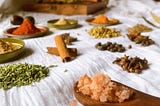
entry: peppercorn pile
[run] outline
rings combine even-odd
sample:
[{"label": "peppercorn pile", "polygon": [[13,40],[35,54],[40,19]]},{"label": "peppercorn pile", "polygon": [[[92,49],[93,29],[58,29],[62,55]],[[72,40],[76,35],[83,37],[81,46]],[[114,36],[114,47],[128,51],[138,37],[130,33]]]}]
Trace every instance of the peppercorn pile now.
[{"label": "peppercorn pile", "polygon": [[136,24],[136,25],[130,28],[128,28],[128,33],[131,34],[136,34],[144,32],[148,32],[152,31],[152,28],[149,27],[142,24]]},{"label": "peppercorn pile", "polygon": [[4,66],[0,66],[0,88],[4,89],[5,90],[9,89],[15,86],[19,87],[22,86],[32,84],[30,83],[39,81],[44,78],[48,76],[49,70],[49,68],[44,66],[38,65],[30,64],[24,63],[26,64],[12,64]]},{"label": "peppercorn pile", "polygon": [[124,46],[121,44],[114,43],[110,42],[108,42],[104,44],[103,44],[99,42],[99,43],[96,44],[95,47],[100,50],[107,50],[113,52],[124,52],[126,50]]},{"label": "peppercorn pile", "polygon": [[89,34],[95,38],[107,38],[116,37],[121,35],[120,32],[121,31],[117,31],[113,28],[107,28],[104,26],[97,26],[95,27],[94,27],[86,32],[90,33]]},{"label": "peppercorn pile", "polygon": [[140,34],[127,34],[127,35],[129,39],[137,44],[141,44],[143,46],[148,46],[155,43],[152,39],[149,39],[149,36],[144,36],[139,33]]},{"label": "peppercorn pile", "polygon": [[137,57],[132,57],[134,58],[125,55],[125,56],[120,58],[116,58],[116,60],[112,62],[114,63],[112,64],[116,64],[122,67],[122,68],[125,72],[127,69],[128,72],[137,73],[141,73],[143,69],[147,69],[148,67],[148,61],[145,59],[143,59],[143,60],[136,56]]}]

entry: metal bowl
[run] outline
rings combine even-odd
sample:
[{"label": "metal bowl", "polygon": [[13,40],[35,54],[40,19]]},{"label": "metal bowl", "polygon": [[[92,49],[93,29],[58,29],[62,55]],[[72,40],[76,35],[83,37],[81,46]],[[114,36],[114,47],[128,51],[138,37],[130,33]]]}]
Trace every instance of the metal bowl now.
[{"label": "metal bowl", "polygon": [[23,39],[28,38],[39,37],[45,35],[48,31],[49,29],[47,27],[41,26],[36,26],[36,29],[37,27],[40,31],[41,32],[37,32],[32,34],[22,35],[16,35],[11,33],[18,27],[12,28],[10,28],[4,31],[4,35],[8,36],[9,37],[18,38]]}]

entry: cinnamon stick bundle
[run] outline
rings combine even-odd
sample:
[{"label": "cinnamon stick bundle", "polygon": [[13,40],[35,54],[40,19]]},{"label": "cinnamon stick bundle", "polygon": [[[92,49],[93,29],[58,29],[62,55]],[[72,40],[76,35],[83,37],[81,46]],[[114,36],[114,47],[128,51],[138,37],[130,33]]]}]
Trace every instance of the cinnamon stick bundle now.
[{"label": "cinnamon stick bundle", "polygon": [[[51,54],[53,54],[59,56],[59,53],[57,48],[53,47],[47,47],[48,52],[47,50],[47,52]],[[69,55],[72,57],[76,57],[77,55],[77,49],[75,48],[68,48]]]},{"label": "cinnamon stick bundle", "polygon": [[63,62],[67,62],[71,60],[71,57],[65,43],[62,36],[61,35],[57,35],[56,37],[55,35],[55,41],[58,52]]}]

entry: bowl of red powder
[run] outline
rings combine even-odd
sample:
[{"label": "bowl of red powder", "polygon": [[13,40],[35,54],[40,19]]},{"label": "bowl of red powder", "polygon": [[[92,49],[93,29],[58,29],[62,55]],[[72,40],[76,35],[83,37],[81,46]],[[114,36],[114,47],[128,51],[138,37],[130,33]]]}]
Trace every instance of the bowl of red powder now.
[{"label": "bowl of red powder", "polygon": [[8,36],[9,37],[21,38],[25,38],[36,37],[45,35],[46,31],[47,33],[49,29],[47,27],[41,26],[34,26],[34,25],[29,19],[25,19],[22,24],[18,27],[10,28],[4,31],[4,35]]}]

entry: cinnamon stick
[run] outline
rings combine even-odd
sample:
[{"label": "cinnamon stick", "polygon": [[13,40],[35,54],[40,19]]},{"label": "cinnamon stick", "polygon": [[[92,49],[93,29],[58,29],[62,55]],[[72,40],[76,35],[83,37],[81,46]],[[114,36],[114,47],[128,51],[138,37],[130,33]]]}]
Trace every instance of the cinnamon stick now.
[{"label": "cinnamon stick", "polygon": [[[59,53],[57,48],[53,47],[47,47],[48,52],[47,50],[47,52],[51,54],[53,54],[59,56]],[[69,55],[72,57],[76,57],[77,55],[77,49],[75,48],[68,48]]]},{"label": "cinnamon stick", "polygon": [[58,51],[59,54],[63,62],[67,62],[71,60],[71,57],[65,43],[62,36],[61,35],[57,35],[56,37],[55,35],[55,41]]}]

